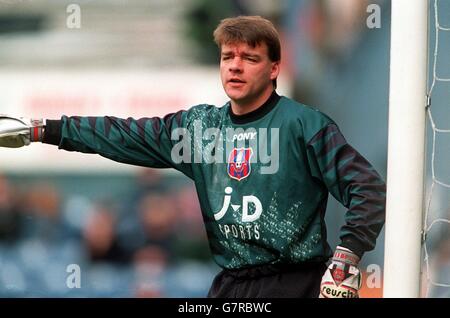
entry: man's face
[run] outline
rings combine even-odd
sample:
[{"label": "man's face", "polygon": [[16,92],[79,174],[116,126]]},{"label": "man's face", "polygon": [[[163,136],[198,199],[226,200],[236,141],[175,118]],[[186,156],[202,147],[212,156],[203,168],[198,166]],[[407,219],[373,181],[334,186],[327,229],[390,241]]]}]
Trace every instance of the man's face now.
[{"label": "man's face", "polygon": [[[268,50],[267,45],[263,43],[253,48],[245,43],[233,43],[231,44],[223,44],[221,48],[221,61],[220,66],[222,83],[226,93],[231,100],[241,105],[250,105],[254,103],[260,102],[260,98],[267,92],[272,92],[273,89],[272,80],[276,79],[279,73],[279,63],[271,61],[268,56]],[[264,99],[261,104],[265,101]]]}]

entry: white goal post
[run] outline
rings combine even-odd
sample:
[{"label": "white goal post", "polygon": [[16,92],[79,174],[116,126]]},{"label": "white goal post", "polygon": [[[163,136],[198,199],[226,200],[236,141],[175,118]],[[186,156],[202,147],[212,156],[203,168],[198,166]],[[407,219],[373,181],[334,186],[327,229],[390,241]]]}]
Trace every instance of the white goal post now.
[{"label": "white goal post", "polygon": [[427,63],[428,43],[428,0],[392,0],[391,5],[390,89],[389,98],[388,153],[385,248],[383,296],[388,298],[395,297],[412,298],[420,296],[421,250],[424,186],[425,143]]}]

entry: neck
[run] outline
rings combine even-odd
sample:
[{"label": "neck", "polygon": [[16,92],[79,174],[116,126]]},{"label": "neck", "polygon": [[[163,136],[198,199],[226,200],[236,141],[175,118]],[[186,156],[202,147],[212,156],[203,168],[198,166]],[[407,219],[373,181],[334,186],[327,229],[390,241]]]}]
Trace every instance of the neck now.
[{"label": "neck", "polygon": [[251,112],[257,109],[263,105],[269,98],[274,90],[275,89],[271,86],[256,98],[255,99],[247,100],[231,100],[231,106],[232,112],[236,115],[243,115]]}]

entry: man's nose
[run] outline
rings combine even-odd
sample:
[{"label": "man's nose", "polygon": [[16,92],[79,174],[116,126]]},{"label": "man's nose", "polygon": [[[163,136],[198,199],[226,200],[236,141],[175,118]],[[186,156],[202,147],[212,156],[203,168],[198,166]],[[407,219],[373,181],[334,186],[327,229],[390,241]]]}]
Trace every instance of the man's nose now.
[{"label": "man's nose", "polygon": [[233,58],[229,66],[229,70],[233,72],[241,72],[242,70],[242,62],[240,58]]}]

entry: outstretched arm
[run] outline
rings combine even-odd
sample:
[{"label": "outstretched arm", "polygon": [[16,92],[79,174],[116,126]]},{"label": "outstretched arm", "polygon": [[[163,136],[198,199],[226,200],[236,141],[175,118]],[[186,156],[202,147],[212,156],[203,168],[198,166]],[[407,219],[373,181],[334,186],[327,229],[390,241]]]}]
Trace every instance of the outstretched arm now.
[{"label": "outstretched arm", "polygon": [[172,160],[171,151],[176,140],[171,139],[172,131],[177,128],[181,128],[186,125],[186,111],[182,111],[161,117],[135,119],[131,118],[123,119],[112,117],[70,117],[64,116],[59,120],[50,120],[42,121],[8,117],[0,117],[0,146],[7,147],[20,147],[28,145],[35,140],[55,145],[64,150],[98,154],[105,157],[119,162],[148,167],[159,168],[175,168],[188,176],[192,175],[191,166],[187,163],[176,163]]}]

